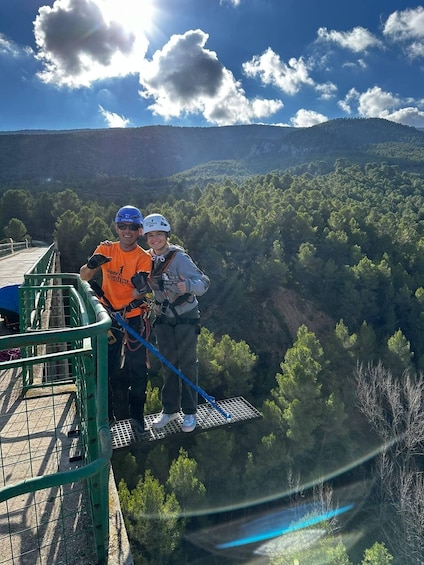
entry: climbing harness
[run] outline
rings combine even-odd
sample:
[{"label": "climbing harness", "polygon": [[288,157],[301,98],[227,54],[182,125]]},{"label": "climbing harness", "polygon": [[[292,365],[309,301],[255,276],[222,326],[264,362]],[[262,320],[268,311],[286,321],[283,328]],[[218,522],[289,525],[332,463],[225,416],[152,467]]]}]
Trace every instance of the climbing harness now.
[{"label": "climbing harness", "polygon": [[[127,332],[122,326],[118,327],[114,326],[115,330],[122,331],[124,335],[122,339],[120,354],[120,369],[124,369],[126,358],[126,351],[134,352],[144,345],[136,339],[131,339]],[[100,286],[96,281],[90,280],[88,282],[97,296],[103,300],[104,305],[111,316],[113,312],[117,312],[113,307],[111,303]],[[149,339],[151,331],[149,316],[150,308],[148,308],[145,312],[141,312],[140,317],[141,332],[145,331],[146,339]],[[126,313],[147,303],[146,298],[132,300],[130,304],[120,310],[124,319],[126,319]],[[117,340],[112,329],[108,329],[108,344],[113,345]],[[150,366],[149,351],[146,348],[146,366],[149,370]]]},{"label": "climbing harness", "polygon": [[154,265],[153,270],[150,276],[159,286],[159,290],[165,294],[166,299],[162,302],[155,300],[156,305],[160,306],[161,314],[164,315],[169,307],[176,319],[180,318],[176,310],[176,307],[188,301],[192,295],[188,293],[178,296],[176,300],[172,302],[170,302],[166,288],[166,282],[168,282],[169,278],[166,272],[175,257],[175,256],[179,249],[171,249],[166,256],[158,255],[152,257]]},{"label": "climbing harness", "polygon": [[108,300],[100,286],[94,281],[89,281],[90,286],[97,295],[103,299],[109,314],[125,331],[141,344],[145,346],[146,350],[151,352],[170,369],[182,380],[193,389],[201,396],[215,409],[225,418],[227,422],[231,422],[232,418],[231,414],[222,409],[216,402],[214,398],[197,385],[190,381],[184,374],[162,355],[158,349],[134,330],[121,315],[119,311],[114,310],[109,300]]}]

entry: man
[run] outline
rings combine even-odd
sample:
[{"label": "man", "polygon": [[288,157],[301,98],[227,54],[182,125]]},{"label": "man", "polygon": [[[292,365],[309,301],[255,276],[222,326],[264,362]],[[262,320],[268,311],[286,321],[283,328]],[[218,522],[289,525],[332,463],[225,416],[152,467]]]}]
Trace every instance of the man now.
[{"label": "man", "polygon": [[[101,299],[107,308],[120,312],[132,329],[146,338],[147,312],[147,304],[142,300],[148,289],[145,280],[151,269],[151,256],[136,243],[143,232],[143,217],[139,209],[133,206],[127,205],[118,210],[115,219],[115,229],[120,241],[101,243],[80,270],[80,275],[83,280],[90,281],[101,271],[102,277],[102,290],[104,295]],[[113,320],[108,340],[109,400],[109,421],[112,426],[115,420],[115,410],[120,410],[119,419],[130,416],[144,431],[144,407],[146,395],[147,377],[146,350],[142,344],[129,335]],[[127,368],[128,383],[126,383],[122,369]]]}]

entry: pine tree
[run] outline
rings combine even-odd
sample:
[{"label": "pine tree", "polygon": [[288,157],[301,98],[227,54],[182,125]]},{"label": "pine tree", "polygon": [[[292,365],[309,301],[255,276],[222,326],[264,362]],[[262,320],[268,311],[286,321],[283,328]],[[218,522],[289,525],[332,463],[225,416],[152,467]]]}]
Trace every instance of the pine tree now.
[{"label": "pine tree", "polygon": [[323,349],[313,333],[308,331],[307,327],[302,325],[297,332],[297,339],[292,348],[287,351],[284,360],[281,364],[282,373],[276,375],[278,386],[272,392],[276,402],[282,412],[282,417],[286,427],[286,437],[291,440],[292,451],[294,455],[303,453],[311,450],[315,447],[316,439],[315,433],[322,424],[325,407],[325,402],[321,390],[322,386],[318,379],[322,369],[323,357]]},{"label": "pine tree", "polygon": [[140,479],[135,489],[130,492],[124,481],[120,482],[118,489],[121,505],[131,545],[140,550],[147,563],[158,565],[167,565],[170,561],[170,557],[180,544],[184,522],[178,518],[181,510],[174,494],[166,495],[164,487],[152,475],[148,469],[145,474],[144,480]]},{"label": "pine tree", "polygon": [[170,491],[174,493],[183,511],[186,512],[193,510],[201,503],[205,496],[206,492],[206,488],[196,475],[197,469],[197,463],[194,459],[190,459],[187,452],[180,447],[179,456],[176,460],[172,462],[169,472],[169,477],[166,484]]}]

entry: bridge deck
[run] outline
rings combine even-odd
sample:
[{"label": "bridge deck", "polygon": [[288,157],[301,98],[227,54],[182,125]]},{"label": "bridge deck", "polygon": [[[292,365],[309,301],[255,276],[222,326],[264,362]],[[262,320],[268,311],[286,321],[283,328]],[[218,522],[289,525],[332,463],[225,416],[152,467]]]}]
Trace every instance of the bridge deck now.
[{"label": "bridge deck", "polygon": [[0,288],[11,285],[20,284],[24,283],[24,274],[28,272],[39,259],[45,254],[48,247],[31,247],[0,258]]}]

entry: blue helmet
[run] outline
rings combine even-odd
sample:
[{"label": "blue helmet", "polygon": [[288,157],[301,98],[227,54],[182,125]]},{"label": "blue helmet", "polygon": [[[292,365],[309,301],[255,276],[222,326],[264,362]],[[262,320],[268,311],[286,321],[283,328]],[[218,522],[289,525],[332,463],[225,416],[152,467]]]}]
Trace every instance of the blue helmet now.
[{"label": "blue helmet", "polygon": [[123,222],[139,224],[142,228],[144,219],[139,209],[135,207],[130,205],[125,206],[120,208],[117,213],[115,219],[115,223]]}]

